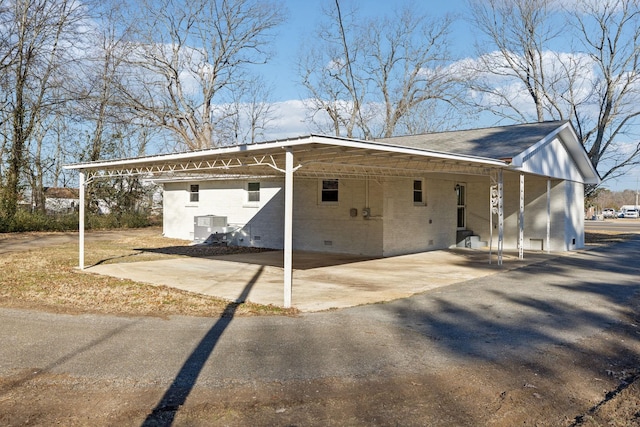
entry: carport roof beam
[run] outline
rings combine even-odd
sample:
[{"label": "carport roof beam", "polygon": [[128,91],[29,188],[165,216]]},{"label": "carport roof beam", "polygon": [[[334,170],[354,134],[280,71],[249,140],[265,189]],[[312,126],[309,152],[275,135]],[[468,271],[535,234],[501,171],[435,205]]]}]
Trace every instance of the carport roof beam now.
[{"label": "carport roof beam", "polygon": [[[70,170],[82,170],[90,176],[105,176],[109,177],[135,175],[152,175],[172,173],[176,174],[194,172],[243,175],[248,174],[256,175],[273,174],[273,169],[285,171],[284,147],[290,147],[297,159],[303,158],[305,164],[331,162],[353,165],[360,168],[372,166],[382,169],[405,169],[406,165],[398,162],[412,161],[418,163],[433,161],[443,161],[449,165],[456,161],[467,166],[492,167],[506,167],[507,163],[501,160],[465,155],[459,155],[428,150],[395,146],[381,143],[312,135],[304,138],[219,148],[171,154],[73,164],[64,167]],[[375,173],[375,169],[371,169],[371,173]]]}]

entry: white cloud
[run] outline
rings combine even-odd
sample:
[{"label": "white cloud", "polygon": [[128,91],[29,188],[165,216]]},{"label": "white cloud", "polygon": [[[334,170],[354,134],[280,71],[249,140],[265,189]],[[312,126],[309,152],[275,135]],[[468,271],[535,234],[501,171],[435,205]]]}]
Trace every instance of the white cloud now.
[{"label": "white cloud", "polygon": [[269,130],[265,134],[265,139],[268,140],[280,139],[307,135],[313,131],[309,128],[307,117],[306,119],[307,111],[304,102],[299,100],[289,100],[287,101],[277,102],[272,105],[275,118],[270,124]]}]

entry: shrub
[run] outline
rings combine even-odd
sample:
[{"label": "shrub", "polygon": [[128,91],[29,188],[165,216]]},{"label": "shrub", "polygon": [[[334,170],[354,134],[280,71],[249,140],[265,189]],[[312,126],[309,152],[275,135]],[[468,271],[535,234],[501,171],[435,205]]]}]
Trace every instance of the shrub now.
[{"label": "shrub", "polygon": [[[79,227],[79,218],[77,213],[52,215],[39,212],[31,212],[19,210],[12,220],[0,216],[0,232],[18,232],[41,231],[77,231]],[[144,213],[127,213],[101,215],[95,214],[87,214],[85,224],[86,229],[141,228],[156,224],[156,222]]]}]

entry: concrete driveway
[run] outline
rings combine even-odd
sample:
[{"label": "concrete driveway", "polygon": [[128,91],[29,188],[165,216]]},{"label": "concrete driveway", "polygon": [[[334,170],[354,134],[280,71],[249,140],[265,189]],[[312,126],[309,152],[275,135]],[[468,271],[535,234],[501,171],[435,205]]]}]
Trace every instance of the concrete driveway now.
[{"label": "concrete driveway", "polygon": [[[502,267],[496,264],[495,253],[493,263],[489,265],[489,252],[461,249],[435,251],[378,259],[370,259],[343,255],[302,252],[295,252],[293,258],[293,288],[292,305],[303,312],[320,311],[335,308],[342,308],[393,300],[424,292],[435,288],[489,275],[548,259],[554,256],[543,253],[527,253],[524,260],[518,260],[517,254],[509,253],[504,255]],[[91,273],[112,276],[157,285],[165,285],[189,291],[223,298],[233,301],[246,301],[269,305],[282,306],[284,301],[283,254],[280,250],[260,253],[240,254],[206,258],[180,258],[142,262],[96,265],[85,270]]]}]

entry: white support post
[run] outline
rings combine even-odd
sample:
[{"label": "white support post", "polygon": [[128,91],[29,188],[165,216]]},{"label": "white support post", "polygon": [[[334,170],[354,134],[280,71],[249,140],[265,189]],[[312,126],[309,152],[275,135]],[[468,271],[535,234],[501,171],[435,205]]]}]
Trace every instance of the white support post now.
[{"label": "white support post", "polygon": [[524,174],[520,174],[519,197],[519,215],[518,225],[519,229],[518,232],[518,255],[519,259],[524,259],[524,213],[525,203],[524,194],[525,190],[524,185]]},{"label": "white support post", "polygon": [[84,271],[84,263],[85,259],[84,254],[85,232],[85,174],[82,170],[79,173],[79,269]]},{"label": "white support post", "polygon": [[501,169],[498,174],[498,239],[498,265],[502,266],[503,256],[503,251],[504,229],[504,199],[503,176],[503,172]]},{"label": "white support post", "polygon": [[489,197],[490,201],[489,218],[490,223],[489,232],[489,264],[493,263],[492,262],[492,255],[493,233],[493,218],[495,205],[494,204],[495,200],[493,180],[493,176],[490,176],[490,187],[489,185],[490,192]]},{"label": "white support post", "polygon": [[547,217],[546,240],[546,252],[550,254],[550,244],[551,222],[551,181],[549,178],[547,181]]},{"label": "white support post", "polygon": [[292,232],[293,207],[293,152],[290,146],[286,148],[285,169],[285,194],[284,245],[284,308],[290,308],[292,304]]},{"label": "white support post", "polygon": [[494,215],[498,215],[498,180],[497,176],[495,172],[491,172],[490,175],[490,187],[489,185],[490,192],[489,196],[490,200],[490,206],[489,219],[490,223],[489,238],[489,264],[492,264],[493,247],[494,227]]}]

